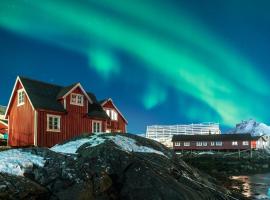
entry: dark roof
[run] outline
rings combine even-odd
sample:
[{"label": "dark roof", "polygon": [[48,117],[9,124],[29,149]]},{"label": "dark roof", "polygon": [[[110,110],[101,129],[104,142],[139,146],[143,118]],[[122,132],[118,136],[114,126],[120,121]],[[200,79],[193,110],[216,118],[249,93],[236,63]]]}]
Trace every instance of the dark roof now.
[{"label": "dark roof", "polygon": [[58,99],[62,97],[66,94],[74,87],[79,83],[75,83],[69,86],[65,87],[64,87],[60,90],[57,96]]},{"label": "dark roof", "polygon": [[4,106],[0,106],[0,115],[4,115],[6,110],[6,107]]},{"label": "dark roof", "polygon": [[104,99],[99,101],[99,102],[101,105],[110,99],[108,98],[109,99]]},{"label": "dark roof", "polygon": [[173,135],[172,140],[173,141],[225,141],[242,140],[249,140],[247,141],[253,140],[257,140],[261,137],[252,137],[251,134],[214,134],[212,135]]},{"label": "dark roof", "polygon": [[105,119],[109,119],[109,117],[105,111],[103,109],[99,103],[92,103],[94,104],[89,104],[88,109],[89,107],[89,111],[88,116],[93,117],[101,118]]},{"label": "dark roof", "polygon": [[[60,98],[58,97],[64,96],[68,91],[69,90],[73,88],[77,83],[66,87],[61,86],[34,80],[24,77],[19,77],[35,109],[40,109],[64,112],[66,111],[61,103],[58,99]],[[98,102],[94,94],[90,92],[87,92],[88,95],[93,102],[95,104],[89,104],[89,116],[103,118],[107,118],[107,114],[106,113],[98,103]],[[99,105],[94,105],[97,104]]]}]

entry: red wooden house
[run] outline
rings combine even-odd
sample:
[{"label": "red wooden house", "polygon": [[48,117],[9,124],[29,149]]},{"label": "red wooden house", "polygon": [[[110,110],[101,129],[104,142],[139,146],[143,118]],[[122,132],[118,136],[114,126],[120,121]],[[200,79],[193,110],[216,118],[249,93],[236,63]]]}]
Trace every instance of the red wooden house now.
[{"label": "red wooden house", "polygon": [[112,100],[111,98],[108,99],[100,101],[100,103],[103,108],[106,112],[109,117],[110,115],[110,120],[107,121],[107,132],[127,132],[127,126],[128,122],[123,115],[115,105]]},{"label": "red wooden house", "polygon": [[[97,100],[94,94],[85,91],[79,82],[66,87],[56,85],[42,82],[23,77],[17,77],[9,102],[6,112],[5,117],[8,121],[8,145],[13,146],[41,146],[50,147],[60,142],[83,133],[104,132],[108,132],[107,125],[111,120],[100,104]],[[121,132],[125,132],[126,129],[121,129]]]}]

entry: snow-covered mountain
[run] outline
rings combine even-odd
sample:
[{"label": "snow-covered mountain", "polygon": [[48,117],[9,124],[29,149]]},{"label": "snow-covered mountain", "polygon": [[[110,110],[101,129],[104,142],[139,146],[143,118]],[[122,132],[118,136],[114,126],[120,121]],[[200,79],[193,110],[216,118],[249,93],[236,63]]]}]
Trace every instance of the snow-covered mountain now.
[{"label": "snow-covered mountain", "polygon": [[267,124],[256,122],[255,120],[251,119],[249,120],[244,120],[240,123],[236,125],[236,127],[228,132],[229,134],[240,133],[242,134],[249,133],[254,136],[266,135],[270,135],[270,126],[265,125]]}]

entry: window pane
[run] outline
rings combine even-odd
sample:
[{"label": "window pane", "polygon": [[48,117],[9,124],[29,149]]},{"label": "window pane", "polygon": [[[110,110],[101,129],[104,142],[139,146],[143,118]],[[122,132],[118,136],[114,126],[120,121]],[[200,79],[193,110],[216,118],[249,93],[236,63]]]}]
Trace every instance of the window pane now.
[{"label": "window pane", "polygon": [[49,117],[49,129],[53,129],[53,118],[51,117]]}]

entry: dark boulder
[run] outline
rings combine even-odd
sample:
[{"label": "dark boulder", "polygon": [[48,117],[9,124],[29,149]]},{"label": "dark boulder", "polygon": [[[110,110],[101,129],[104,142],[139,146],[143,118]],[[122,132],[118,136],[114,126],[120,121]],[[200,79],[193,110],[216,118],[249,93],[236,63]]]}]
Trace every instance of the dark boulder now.
[{"label": "dark boulder", "polygon": [[[135,143],[137,147],[144,147],[151,149],[156,153],[137,152],[136,148],[132,148],[132,143],[121,144],[131,148],[126,149],[121,146],[116,144],[112,138],[119,136],[112,134],[97,135],[100,138],[106,140],[95,146],[91,146],[91,143],[85,143],[79,148],[76,154],[58,153],[46,148],[31,148],[22,150],[44,157],[46,160],[44,167],[34,166],[25,173],[23,178],[4,174],[0,175],[0,197],[7,199],[57,199],[61,200],[72,199],[98,199],[102,200],[113,199],[150,199],[188,200],[209,199],[230,199],[228,191],[214,184],[210,177],[190,167],[180,159],[170,150],[164,146],[154,141],[128,134],[119,137],[119,138],[126,137],[136,141]],[[70,141],[73,141],[84,138],[90,138],[93,136],[85,135],[74,139]],[[69,140],[61,145],[68,144]],[[142,148],[138,151],[144,151],[144,148]],[[128,142],[123,139],[123,143]]]}]

